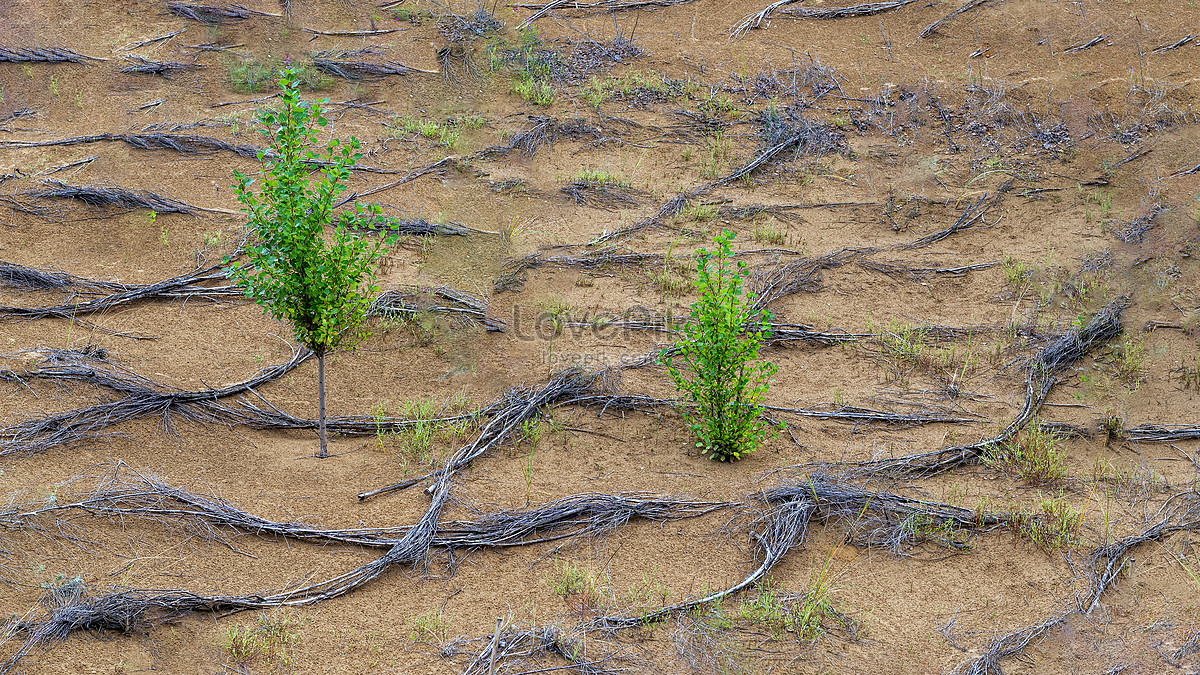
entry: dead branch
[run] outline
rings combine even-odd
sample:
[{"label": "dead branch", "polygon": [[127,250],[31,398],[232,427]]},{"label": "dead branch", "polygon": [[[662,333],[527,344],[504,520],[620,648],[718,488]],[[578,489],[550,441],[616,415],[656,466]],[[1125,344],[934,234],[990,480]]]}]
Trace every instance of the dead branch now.
[{"label": "dead branch", "polygon": [[785,7],[801,0],[780,0],[769,5],[759,12],[746,16],[729,30],[732,37],[741,37],[751,30],[769,26],[770,17],[776,12],[803,19],[834,19],[872,15],[897,10],[917,0],[893,0],[836,7],[806,8],[808,7],[795,8]]},{"label": "dead branch", "polygon": [[453,453],[443,468],[437,472],[358,494],[359,501],[405,489],[431,478],[441,482],[448,480],[449,476],[461,469],[492,448],[506,443],[519,425],[533,416],[541,408],[561,400],[581,396],[595,385],[604,387],[602,373],[585,374],[581,369],[573,368],[559,372],[545,385],[539,388],[516,388],[507,392],[495,413],[474,441],[460,448]]},{"label": "dead branch", "polygon": [[129,56],[124,58],[128,65],[121,69],[121,73],[134,74],[147,74],[160,75],[169,79],[174,73],[192,71],[208,67],[200,64],[176,62],[163,62],[153,61],[137,56]]},{"label": "dead branch", "polygon": [[208,5],[173,1],[167,3],[167,9],[173,14],[182,18],[210,24],[244,20],[256,16],[280,18],[282,14],[271,14],[248,9],[239,5],[228,5],[222,6]]},{"label": "dead branch", "polygon": [[[925,27],[918,36],[920,38],[927,38],[937,32],[947,23],[954,18],[958,16],[990,1],[991,0],[970,0],[959,8],[944,17]],[[995,0],[998,4],[1005,0]]]},{"label": "dead branch", "polygon": [[47,188],[39,191],[31,191],[27,195],[39,199],[76,199],[92,206],[116,206],[129,209],[145,208],[160,213],[176,213],[193,214],[199,210],[229,213],[229,210],[193,206],[150,191],[140,190],[136,191],[114,186],[74,186],[53,180],[43,180]]},{"label": "dead branch", "polygon": [[63,47],[10,47],[0,46],[0,62],[59,62],[84,63],[88,60],[103,61],[107,59],[83,55]]}]

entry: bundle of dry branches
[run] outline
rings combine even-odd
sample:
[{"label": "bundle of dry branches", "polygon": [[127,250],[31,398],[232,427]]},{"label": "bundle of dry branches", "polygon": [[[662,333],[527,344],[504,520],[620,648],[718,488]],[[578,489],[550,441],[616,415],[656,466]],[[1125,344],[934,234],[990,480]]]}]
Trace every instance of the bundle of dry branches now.
[{"label": "bundle of dry branches", "polygon": [[393,75],[407,75],[411,73],[421,73],[432,74],[437,72],[413,68],[396,62],[385,61],[381,62],[372,62],[340,60],[329,58],[322,58],[319,54],[312,59],[313,67],[326,74],[350,80],[374,80]]},{"label": "bundle of dry branches", "polygon": [[777,12],[804,19],[834,19],[873,15],[899,9],[917,0],[891,0],[836,7],[807,8],[809,7],[793,8],[785,7],[803,0],[778,0],[760,11],[745,17],[730,29],[731,36],[737,38],[756,28],[766,28],[772,15]]},{"label": "bundle of dry branches", "polygon": [[184,134],[142,133],[102,133],[61,139],[41,141],[0,141],[0,148],[63,146],[105,141],[122,141],[140,149],[168,149],[182,153],[205,153],[219,150],[228,151],[247,158],[256,158],[263,149],[255,146],[234,144],[212,137]]},{"label": "bundle of dry branches", "polygon": [[53,318],[76,319],[83,316],[150,299],[208,299],[242,297],[244,292],[238,287],[230,284],[212,286],[207,283],[225,281],[226,277],[221,265],[202,266],[190,272],[150,284],[135,285],[89,279],[52,270],[38,270],[9,263],[0,263],[0,283],[43,289],[81,289],[86,292],[111,291],[108,295],[84,301],[66,303],[54,306],[30,307],[0,306],[0,317],[6,316],[30,319]]},{"label": "bundle of dry branches", "polygon": [[129,64],[121,69],[121,73],[134,74],[147,74],[160,75],[169,79],[174,73],[192,71],[208,67],[200,64],[177,62],[166,62],[152,61],[139,56],[126,56],[125,61]]},{"label": "bundle of dry branches", "polygon": [[99,58],[83,55],[63,47],[10,47],[0,46],[0,62],[60,62],[83,63],[87,60],[105,60]]},{"label": "bundle of dry branches", "polygon": [[273,14],[252,10],[239,5],[228,5],[220,6],[172,1],[167,3],[167,8],[171,13],[183,18],[205,23],[221,23],[231,21],[241,21],[254,16],[274,17],[279,18],[281,14]]},{"label": "bundle of dry branches", "polygon": [[30,192],[29,196],[36,198],[76,199],[93,206],[108,206],[113,205],[130,209],[144,208],[160,213],[176,213],[193,214],[198,210],[216,210],[194,206],[148,191],[140,190],[136,191],[116,186],[74,186],[53,180],[45,180],[46,189]]},{"label": "bundle of dry branches", "polygon": [[470,322],[484,327],[489,331],[502,332],[507,324],[502,319],[489,315],[487,311],[487,298],[462,290],[453,289],[444,286],[432,289],[410,286],[387,291],[373,302],[369,311],[372,315],[398,317],[412,317],[422,312],[450,317],[456,320]]},{"label": "bundle of dry branches", "polygon": [[[53,447],[70,445],[94,438],[103,430],[115,424],[148,415],[160,415],[169,426],[171,413],[196,421],[213,421],[213,411],[203,404],[246,392],[282,376],[310,357],[311,351],[295,351],[292,359],[285,363],[264,368],[248,380],[217,389],[205,389],[194,391],[164,390],[161,385],[139,378],[133,380],[125,373],[110,369],[106,372],[95,368],[86,375],[90,381],[126,394],[123,399],[51,415],[31,418],[0,430],[0,456],[37,453]],[[63,372],[63,378],[80,379],[79,372]],[[56,376],[53,369],[37,377],[48,378]]]}]

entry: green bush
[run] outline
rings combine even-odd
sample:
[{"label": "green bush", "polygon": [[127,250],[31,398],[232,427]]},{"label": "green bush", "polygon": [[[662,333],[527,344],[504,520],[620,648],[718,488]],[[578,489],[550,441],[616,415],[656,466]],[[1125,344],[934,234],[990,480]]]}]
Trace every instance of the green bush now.
[{"label": "green bush", "polygon": [[734,261],[731,246],[734,234],[726,231],[714,238],[717,251],[699,251],[697,265],[699,298],[692,306],[690,320],[676,331],[676,355],[665,355],[662,360],[678,390],[692,405],[681,412],[698,441],[696,445],[713,460],[733,461],[756,449],[771,428],[760,418],[762,401],[776,368],[773,363],[756,360],[767,330],[761,325],[770,319],[769,313],[754,306],[752,295],[743,293],[743,282],[747,274],[744,261]]}]

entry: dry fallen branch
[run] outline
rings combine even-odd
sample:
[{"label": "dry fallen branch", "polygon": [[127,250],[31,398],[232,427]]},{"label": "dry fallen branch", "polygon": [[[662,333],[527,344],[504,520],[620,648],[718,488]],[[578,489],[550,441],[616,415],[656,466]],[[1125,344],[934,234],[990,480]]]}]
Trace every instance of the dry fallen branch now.
[{"label": "dry fallen branch", "polygon": [[[166,524],[182,522],[193,527],[193,533],[210,540],[221,540],[227,530],[265,536],[272,536],[321,544],[342,544],[387,549],[399,542],[410,528],[405,526],[379,528],[325,529],[303,522],[275,522],[247,513],[217,495],[193,493],[170,485],[160,478],[119,465],[75,498],[61,499],[59,504],[10,505],[0,516],[0,525],[10,528],[29,528],[50,532],[40,521],[78,511],[92,516],[126,520],[137,517]],[[695,501],[676,497],[639,493],[608,494],[586,493],[562,498],[540,506],[481,514],[476,520],[442,522],[430,544],[434,548],[465,550],[523,546],[586,537],[599,537],[613,532],[636,519],[665,522],[698,517],[733,506],[726,502]]]},{"label": "dry fallen branch", "polygon": [[[989,199],[988,195],[984,195],[964,210],[955,223],[945,229],[920,238],[912,242],[898,246],[899,250],[905,250],[923,247],[942,240],[961,231],[990,227],[983,218],[988,211],[998,207],[1002,200],[1001,194]],[[983,225],[974,225],[982,220]]]},{"label": "dry fallen branch", "polygon": [[961,663],[950,671],[951,675],[1002,675],[1003,671],[1000,666],[1001,659],[1021,654],[1030,646],[1041,640],[1050,630],[1064,624],[1068,617],[1074,613],[1074,609],[1059,612],[1044,620],[1003,634],[991,642],[983,655]]},{"label": "dry fallen branch", "polygon": [[256,158],[263,149],[252,145],[237,145],[212,137],[184,134],[142,133],[104,133],[44,141],[0,141],[0,148],[66,146],[106,141],[121,141],[143,150],[160,149],[167,149],[182,153],[206,153],[220,150],[231,152],[246,158]]},{"label": "dry fallen branch", "polygon": [[787,6],[803,0],[778,0],[760,11],[745,17],[730,29],[731,37],[741,37],[751,30],[769,26],[771,16],[776,12],[803,19],[834,19],[872,15],[897,10],[917,0],[893,0],[836,7],[807,8],[809,7],[793,8]]},{"label": "dry fallen branch", "polygon": [[857,260],[858,265],[866,269],[877,272],[893,278],[914,281],[919,281],[934,275],[945,275],[960,276],[971,272],[991,268],[1001,263],[992,262],[945,268],[933,267],[923,267],[911,265],[908,261],[895,260],[887,261],[877,261],[866,259]]},{"label": "dry fallen branch", "polygon": [[645,191],[635,189],[627,186],[584,180],[576,180],[560,188],[560,192],[565,195],[576,204],[604,210],[614,210],[639,207],[635,196],[646,195]]},{"label": "dry fallen branch", "polygon": [[[618,671],[608,670],[604,666],[618,661],[622,647],[596,655],[597,641],[594,637],[587,640],[591,654],[584,658],[580,643],[569,638],[557,627],[535,628],[502,627],[498,624],[497,632],[477,638],[457,640],[442,647],[443,656],[457,654],[461,648],[474,644],[481,645],[472,649],[471,659],[464,668],[463,675],[492,675],[496,673],[524,673],[529,674],[560,670],[575,671],[585,675],[607,675]],[[545,666],[541,656],[551,656],[567,663],[562,666]]]},{"label": "dry fallen branch", "polygon": [[465,291],[443,287],[429,289],[413,286],[407,286],[385,292],[373,302],[369,311],[372,315],[398,317],[413,317],[422,312],[446,316],[456,320],[470,322],[494,332],[503,332],[506,322],[487,313],[487,298]]},{"label": "dry fallen branch", "polygon": [[1100,34],[1090,40],[1073,45],[1068,47],[1063,50],[1063,54],[1073,53],[1085,50],[1095,46],[1108,39],[1110,36],[1106,34]]},{"label": "dry fallen branch", "polygon": [[227,284],[215,286],[204,285],[211,282],[226,281],[221,265],[204,266],[187,273],[151,284],[131,285],[83,278],[51,270],[38,270],[8,263],[0,263],[0,283],[49,290],[82,289],[87,292],[110,291],[108,295],[84,301],[64,303],[56,306],[28,307],[0,306],[0,317],[6,316],[30,319],[53,318],[73,319],[148,299],[207,299],[240,297],[244,294],[239,287]]},{"label": "dry fallen branch", "polygon": [[88,60],[103,61],[107,59],[83,55],[66,48],[58,47],[8,47],[0,46],[0,62],[61,62],[84,63]]},{"label": "dry fallen branch", "polygon": [[537,20],[557,9],[569,9],[578,11],[584,14],[638,10],[654,7],[665,7],[689,3],[694,0],[599,0],[595,2],[579,2],[575,0],[552,0],[542,3],[532,2],[511,4],[511,7],[537,10],[518,25],[518,29],[526,28]]},{"label": "dry fallen branch", "polygon": [[312,59],[313,67],[326,74],[350,80],[374,80],[393,75],[407,75],[411,73],[418,73],[433,74],[437,72],[413,68],[396,62],[381,62],[377,63],[358,61],[339,60],[330,58],[322,58],[319,54]]},{"label": "dry fallen branch", "polygon": [[[192,391],[162,390],[146,386],[143,381],[131,381],[129,377],[110,371],[106,373],[93,369],[87,375],[92,381],[125,393],[125,397],[119,400],[47,416],[35,417],[0,430],[0,456],[38,453],[54,447],[66,446],[95,438],[105,429],[115,424],[149,415],[160,415],[169,423],[169,414],[176,414],[188,419],[211,421],[212,413],[203,403],[212,402],[249,391],[263,384],[277,379],[293,369],[313,354],[305,350],[295,352],[292,359],[285,363],[264,368],[248,380],[221,388]],[[77,371],[63,375],[71,379],[81,379]],[[53,377],[54,371],[47,371],[42,378]]]},{"label": "dry fallen branch", "polygon": [[280,18],[282,14],[271,14],[248,9],[239,5],[229,5],[223,6],[198,4],[172,1],[167,3],[167,8],[171,13],[183,18],[205,23],[221,23],[231,21],[241,21],[254,16],[258,16]]},{"label": "dry fallen branch", "polygon": [[565,399],[570,399],[587,393],[595,386],[604,386],[603,373],[586,374],[581,369],[571,368],[558,373],[545,385],[539,388],[516,388],[507,392],[495,409],[495,413],[473,442],[464,446],[453,453],[443,468],[437,472],[361,493],[357,497],[362,500],[405,489],[431,478],[443,483],[453,474],[492,448],[507,443],[521,424],[535,415],[543,407]]},{"label": "dry fallen branch", "polygon": [[1200,439],[1200,426],[1176,424],[1172,425],[1164,424],[1144,424],[1136,427],[1124,429],[1119,433],[1120,437],[1136,442],[1155,443],[1170,443],[1180,441]]},{"label": "dry fallen branch", "polygon": [[93,206],[116,206],[129,209],[145,208],[160,213],[176,213],[193,214],[197,211],[208,211],[226,213],[237,213],[224,209],[216,209],[190,205],[150,191],[140,190],[136,191],[116,186],[74,186],[53,180],[45,180],[46,189],[27,193],[33,198],[76,199]]},{"label": "dry fallen branch", "polygon": [[749,276],[749,286],[755,297],[755,308],[764,308],[789,295],[799,292],[815,292],[820,286],[822,271],[839,267],[858,260],[878,250],[864,248],[860,249],[842,248],[816,258],[807,258],[781,264],[763,264],[753,269]]},{"label": "dry fallen branch", "polygon": [[[275,157],[270,149],[250,145],[230,143],[214,137],[186,134],[142,133],[104,133],[42,141],[0,141],[0,148],[64,146],[107,141],[121,141],[142,150],[165,149],[185,154],[200,154],[218,151],[231,152],[245,158]],[[393,170],[361,165],[351,165],[350,170],[373,173],[397,173]],[[328,166],[327,162],[314,159],[306,159],[305,163],[310,166],[319,167]]]},{"label": "dry fallen branch", "polygon": [[[939,31],[948,22],[952,19],[992,0],[969,0],[966,4],[942,18],[927,26],[922,30],[918,37],[923,38],[927,38]],[[994,0],[998,4],[1004,0]]]},{"label": "dry fallen branch", "polygon": [[531,124],[512,135],[507,145],[488,149],[498,152],[505,152],[516,150],[529,157],[533,156],[541,147],[549,145],[559,138],[600,138],[603,133],[601,126],[584,118],[576,118],[568,120],[560,120],[547,116],[529,116]]},{"label": "dry fallen branch", "polygon": [[646,624],[720,600],[758,582],[793,548],[803,544],[809,524],[816,509],[815,500],[806,492],[775,501],[764,498],[764,511],[750,526],[749,539],[758,546],[762,554],[762,560],[758,567],[742,580],[730,587],[709,595],[633,616],[621,615],[598,617],[591,624],[597,627],[628,628]]},{"label": "dry fallen branch", "polygon": [[163,62],[153,61],[137,56],[129,56],[124,58],[128,65],[121,69],[121,73],[134,74],[147,74],[160,75],[169,79],[174,73],[192,71],[208,67],[200,64],[176,62]]},{"label": "dry fallen branch", "polygon": [[[151,284],[135,285],[85,278],[54,270],[40,270],[0,261],[0,284],[20,288],[42,290],[68,290],[90,294],[107,293],[101,297],[53,306],[31,307],[0,306],[0,317],[6,316],[30,319],[53,318],[77,319],[83,316],[146,300],[217,299],[244,297],[241,287],[229,284],[206,285],[227,280],[222,265],[203,266],[187,273]],[[503,331],[505,324],[504,320],[488,315],[486,298],[467,291],[443,287],[429,289],[413,286],[405,286],[384,292],[372,303],[369,313],[376,316],[411,317],[423,312],[444,316],[456,321],[475,323],[491,331]]]}]

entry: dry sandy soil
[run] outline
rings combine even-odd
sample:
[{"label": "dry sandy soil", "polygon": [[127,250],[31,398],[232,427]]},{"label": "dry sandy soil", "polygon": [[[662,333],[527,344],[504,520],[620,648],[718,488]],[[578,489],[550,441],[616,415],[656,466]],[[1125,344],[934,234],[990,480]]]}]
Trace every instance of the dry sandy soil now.
[{"label": "dry sandy soil", "polygon": [[[1200,519],[1197,471],[1200,185],[1197,102],[1200,14],[1195,2],[1001,1],[916,0],[833,12],[840,0],[774,5],[763,21],[742,22],[762,4],[708,0],[531,5],[249,0],[216,13],[185,2],[0,2],[0,411],[0,492],[6,493],[0,607],[9,614],[0,673],[487,673],[498,616],[495,672],[938,673],[1164,673],[1200,666],[1200,561],[1189,540]],[[283,61],[300,68],[328,109],[332,137],[359,137],[366,153],[348,188],[407,227],[437,226],[390,247],[379,280],[392,311],[369,321],[373,336],[329,363],[331,458],[315,459],[316,363],[294,348],[291,332],[227,286],[217,266],[245,234],[231,171],[256,172],[257,116],[275,89],[261,74]],[[779,328],[762,356],[779,366],[767,398],[784,430],[743,461],[723,465],[697,455],[654,352],[670,343],[662,322],[688,311],[696,252],[728,228]],[[464,447],[482,454],[439,479],[359,501],[357,494],[443,469]]]}]

